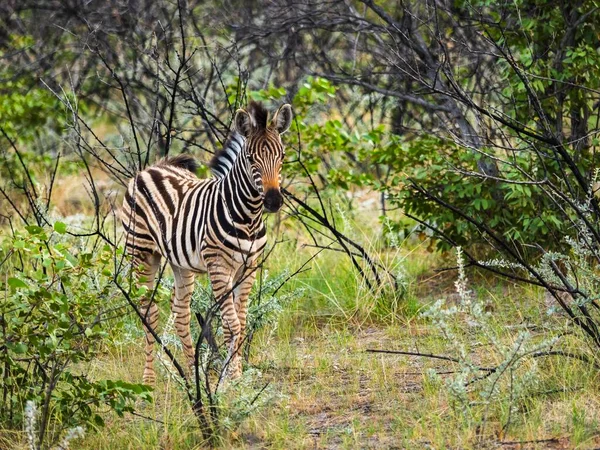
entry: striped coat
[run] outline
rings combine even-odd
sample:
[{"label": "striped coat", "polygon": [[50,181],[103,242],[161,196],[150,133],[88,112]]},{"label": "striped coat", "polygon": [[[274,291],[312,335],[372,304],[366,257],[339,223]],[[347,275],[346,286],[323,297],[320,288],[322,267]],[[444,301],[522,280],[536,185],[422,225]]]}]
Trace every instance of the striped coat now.
[{"label": "striped coat", "polygon": [[[194,349],[190,334],[190,303],[196,273],[207,272],[211,281],[215,298],[220,304],[224,328],[225,342],[229,350],[229,375],[236,378],[241,372],[241,345],[246,322],[247,299],[255,277],[256,264],[266,244],[266,229],[262,219],[263,209],[272,212],[279,210],[283,203],[280,187],[280,174],[284,151],[280,136],[291,125],[292,113],[290,105],[281,106],[269,123],[267,111],[260,104],[251,103],[247,110],[240,110],[236,113],[233,130],[223,148],[211,162],[213,177],[199,180],[194,173],[198,165],[187,154],[165,159],[137,174],[129,183],[122,209],[122,220],[126,235],[126,250],[131,254],[139,281],[150,287],[164,257],[174,271],[175,286],[172,302],[172,312],[176,314],[175,325],[190,367],[194,366]],[[158,323],[158,305],[145,298],[140,306],[146,320],[146,362],[144,370],[144,382],[154,383],[153,354],[154,339],[147,327],[155,329]]]}]

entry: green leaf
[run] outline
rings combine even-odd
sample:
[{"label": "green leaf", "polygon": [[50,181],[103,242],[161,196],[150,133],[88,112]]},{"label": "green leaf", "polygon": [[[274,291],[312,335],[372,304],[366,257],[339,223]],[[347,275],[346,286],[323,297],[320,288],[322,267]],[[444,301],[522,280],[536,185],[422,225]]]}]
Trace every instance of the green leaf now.
[{"label": "green leaf", "polygon": [[27,288],[28,286],[25,282],[17,278],[12,277],[8,279],[8,285],[14,288]]},{"label": "green leaf", "polygon": [[93,420],[94,424],[100,427],[104,427],[105,425],[105,423],[103,419],[100,415],[96,414],[93,416]]},{"label": "green leaf", "polygon": [[62,222],[55,222],[54,225],[54,229],[57,233],[62,234],[63,234],[66,232],[67,228],[66,224]]},{"label": "green leaf", "polygon": [[43,232],[43,228],[35,225],[29,225],[31,226],[26,226],[25,229],[30,233],[28,234],[35,235],[40,234]]},{"label": "green leaf", "polygon": [[17,343],[12,346],[12,349],[15,353],[20,354],[24,354],[27,350],[27,345],[23,343]]}]

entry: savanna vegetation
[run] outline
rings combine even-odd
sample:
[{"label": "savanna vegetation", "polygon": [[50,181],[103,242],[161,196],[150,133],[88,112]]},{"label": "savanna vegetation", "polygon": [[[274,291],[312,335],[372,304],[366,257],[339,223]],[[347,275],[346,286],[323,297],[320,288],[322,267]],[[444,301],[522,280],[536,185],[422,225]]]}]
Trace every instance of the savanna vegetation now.
[{"label": "savanna vegetation", "polygon": [[[330,1],[3,0],[0,11],[0,448],[32,449],[355,448],[598,448],[600,444],[600,205],[598,201],[600,131],[600,6],[597,1],[554,2],[532,0]],[[286,202],[281,212],[265,216],[270,240],[251,295],[242,378],[223,379],[226,352],[218,309],[207,279],[199,276],[192,302],[197,371],[188,375],[169,306],[174,281],[169,269],[162,270],[152,291],[134,282],[118,214],[128,179],[162,157],[189,153],[201,163],[197,176],[211,177],[207,164],[227,138],[235,111],[253,100],[263,102],[272,111],[284,102],[293,105],[294,122],[283,138],[287,151],[282,184]],[[144,353],[139,303],[147,295],[161,306],[156,386],[142,384]]]}]

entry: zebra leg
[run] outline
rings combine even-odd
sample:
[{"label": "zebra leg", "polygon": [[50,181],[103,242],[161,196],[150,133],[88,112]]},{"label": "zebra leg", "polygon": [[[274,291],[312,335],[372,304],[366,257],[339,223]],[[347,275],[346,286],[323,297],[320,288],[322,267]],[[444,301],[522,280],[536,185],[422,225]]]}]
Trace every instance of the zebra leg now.
[{"label": "zebra leg", "polygon": [[174,275],[175,287],[171,305],[172,313],[175,314],[175,325],[177,333],[181,341],[189,370],[188,374],[193,376],[195,369],[195,352],[190,331],[191,305],[191,297],[194,289],[195,281],[195,273],[191,271],[172,266]]},{"label": "zebra leg", "polygon": [[256,267],[251,266],[247,266],[242,276],[234,290],[234,302],[238,319],[240,323],[240,337],[237,352],[238,358],[241,363],[245,338],[245,334],[249,295],[256,277]]},{"label": "zebra leg", "polygon": [[[155,339],[149,328],[156,331],[159,317],[158,306],[155,301],[149,295],[141,299],[140,312],[144,318],[145,323],[143,325],[145,333],[145,361],[143,377],[143,383],[153,385],[155,381],[155,373],[153,365],[154,359],[154,349]],[[135,255],[133,261],[135,273],[137,277],[138,283],[146,286],[149,293],[153,290],[156,273],[160,265],[161,255],[156,253],[140,253]]]},{"label": "zebra leg", "polygon": [[240,324],[233,299],[233,285],[232,281],[233,275],[231,269],[221,266],[213,265],[209,263],[209,274],[215,299],[219,303],[223,325],[224,341],[228,351],[226,360],[227,372],[228,377],[233,379],[238,378],[241,374],[241,364],[237,352],[240,341]]}]

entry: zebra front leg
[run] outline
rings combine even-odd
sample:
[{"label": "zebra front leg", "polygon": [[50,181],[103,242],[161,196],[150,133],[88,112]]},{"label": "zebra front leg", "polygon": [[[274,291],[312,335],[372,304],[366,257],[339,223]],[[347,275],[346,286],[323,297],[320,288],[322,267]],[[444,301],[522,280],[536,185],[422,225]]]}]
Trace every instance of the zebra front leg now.
[{"label": "zebra front leg", "polygon": [[175,314],[175,327],[182,344],[183,349],[189,371],[187,375],[194,376],[195,368],[195,352],[190,331],[191,303],[191,297],[194,289],[195,281],[195,274],[191,271],[172,266],[174,277],[175,287],[171,305],[172,313]]},{"label": "zebra front leg", "polygon": [[227,376],[233,379],[238,378],[241,374],[241,362],[238,353],[238,348],[240,344],[240,334],[241,328],[233,298],[232,274],[230,269],[220,266],[213,266],[209,271],[214,296],[220,308],[223,326],[224,342],[227,349],[227,357],[225,363],[227,370]]},{"label": "zebra front leg", "polygon": [[238,319],[240,323],[240,341],[237,350],[238,358],[241,364],[246,335],[246,323],[248,307],[248,298],[255,280],[257,271],[257,268],[253,266],[246,266],[241,279],[238,282],[234,290],[234,302]]}]

